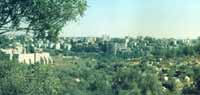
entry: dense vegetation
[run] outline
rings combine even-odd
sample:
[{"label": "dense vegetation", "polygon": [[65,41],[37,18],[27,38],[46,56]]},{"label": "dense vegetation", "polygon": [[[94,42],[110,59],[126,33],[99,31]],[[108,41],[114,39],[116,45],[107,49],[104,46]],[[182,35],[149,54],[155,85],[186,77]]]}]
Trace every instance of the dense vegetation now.
[{"label": "dense vegetation", "polygon": [[[199,59],[200,39],[191,40],[192,44],[183,42],[183,40],[157,39],[146,37],[143,39],[131,39],[126,50],[119,51],[115,54],[110,51],[114,43],[124,42],[124,39],[113,39],[105,44],[101,44],[101,41],[91,44],[84,44],[79,46],[75,44],[72,48],[72,51],[67,51],[64,49],[60,49],[56,50],[51,48],[44,48],[44,50],[50,53],[54,59],[54,64],[49,65],[39,64],[31,65],[21,64],[10,61],[2,61],[6,60],[4,56],[0,54],[0,95],[200,95],[200,61]],[[2,36],[0,40],[0,48],[8,48],[10,44],[15,44],[15,42],[19,42],[25,46],[33,42],[26,41],[27,37],[21,36],[14,39],[9,39]]]},{"label": "dense vegetation", "polygon": [[[159,64],[150,64],[144,61],[140,64],[134,64],[131,62],[112,57],[103,58],[99,59],[94,59],[94,57],[88,58],[83,58],[75,60],[63,59],[56,58],[59,63],[51,65],[45,65],[39,64],[31,65],[19,64],[11,62],[1,61],[0,64],[0,95],[182,95],[200,95],[200,69],[199,65],[191,64],[185,64],[179,63],[173,65],[167,64],[172,61],[168,59],[163,61]],[[191,80],[191,83],[186,81],[184,76],[189,76]],[[163,75],[167,75],[169,77],[168,81],[163,80]]]}]

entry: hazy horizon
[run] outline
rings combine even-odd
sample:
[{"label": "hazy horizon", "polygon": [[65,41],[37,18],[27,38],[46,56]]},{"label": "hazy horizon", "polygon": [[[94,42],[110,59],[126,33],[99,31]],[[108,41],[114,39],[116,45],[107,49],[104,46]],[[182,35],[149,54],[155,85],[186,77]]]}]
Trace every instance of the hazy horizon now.
[{"label": "hazy horizon", "polygon": [[140,36],[149,36],[159,38],[195,38],[200,36],[200,26],[199,28],[200,22],[200,1],[196,0],[88,0],[88,5],[89,5],[88,9],[85,14],[85,16],[75,23],[71,23],[66,26],[61,34],[61,36],[73,37],[77,37],[81,36],[86,37],[100,37],[104,34],[110,35],[112,37],[120,37],[129,36],[133,37]]}]

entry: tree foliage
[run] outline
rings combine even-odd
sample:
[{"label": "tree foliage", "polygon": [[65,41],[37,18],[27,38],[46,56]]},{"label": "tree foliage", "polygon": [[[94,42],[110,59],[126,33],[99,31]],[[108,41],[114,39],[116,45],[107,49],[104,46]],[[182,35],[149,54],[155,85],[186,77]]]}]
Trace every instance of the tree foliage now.
[{"label": "tree foliage", "polygon": [[78,19],[78,17],[82,16],[87,7],[87,3],[86,0],[1,0],[0,3],[0,34],[6,33],[9,32],[16,32],[23,31],[28,33],[32,33],[38,38],[46,38],[51,40],[55,40],[62,28],[66,23],[66,22],[73,21]]}]

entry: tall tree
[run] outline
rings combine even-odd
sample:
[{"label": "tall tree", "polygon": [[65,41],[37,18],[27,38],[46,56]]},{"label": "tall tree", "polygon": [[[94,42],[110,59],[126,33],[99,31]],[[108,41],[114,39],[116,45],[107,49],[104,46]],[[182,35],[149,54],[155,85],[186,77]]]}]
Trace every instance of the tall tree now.
[{"label": "tall tree", "polygon": [[72,21],[76,21],[81,15],[82,17],[87,7],[87,3],[86,0],[1,0],[0,3],[0,34],[3,34],[9,32],[24,32],[33,34],[37,38],[46,38],[50,40],[55,40],[59,33],[66,23]]}]

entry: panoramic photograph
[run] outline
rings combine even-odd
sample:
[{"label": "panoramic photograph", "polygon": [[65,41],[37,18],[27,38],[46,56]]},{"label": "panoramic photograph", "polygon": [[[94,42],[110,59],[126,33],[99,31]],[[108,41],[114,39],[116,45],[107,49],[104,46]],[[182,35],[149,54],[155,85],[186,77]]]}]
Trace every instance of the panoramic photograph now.
[{"label": "panoramic photograph", "polygon": [[200,95],[200,0],[0,0],[0,95]]}]

